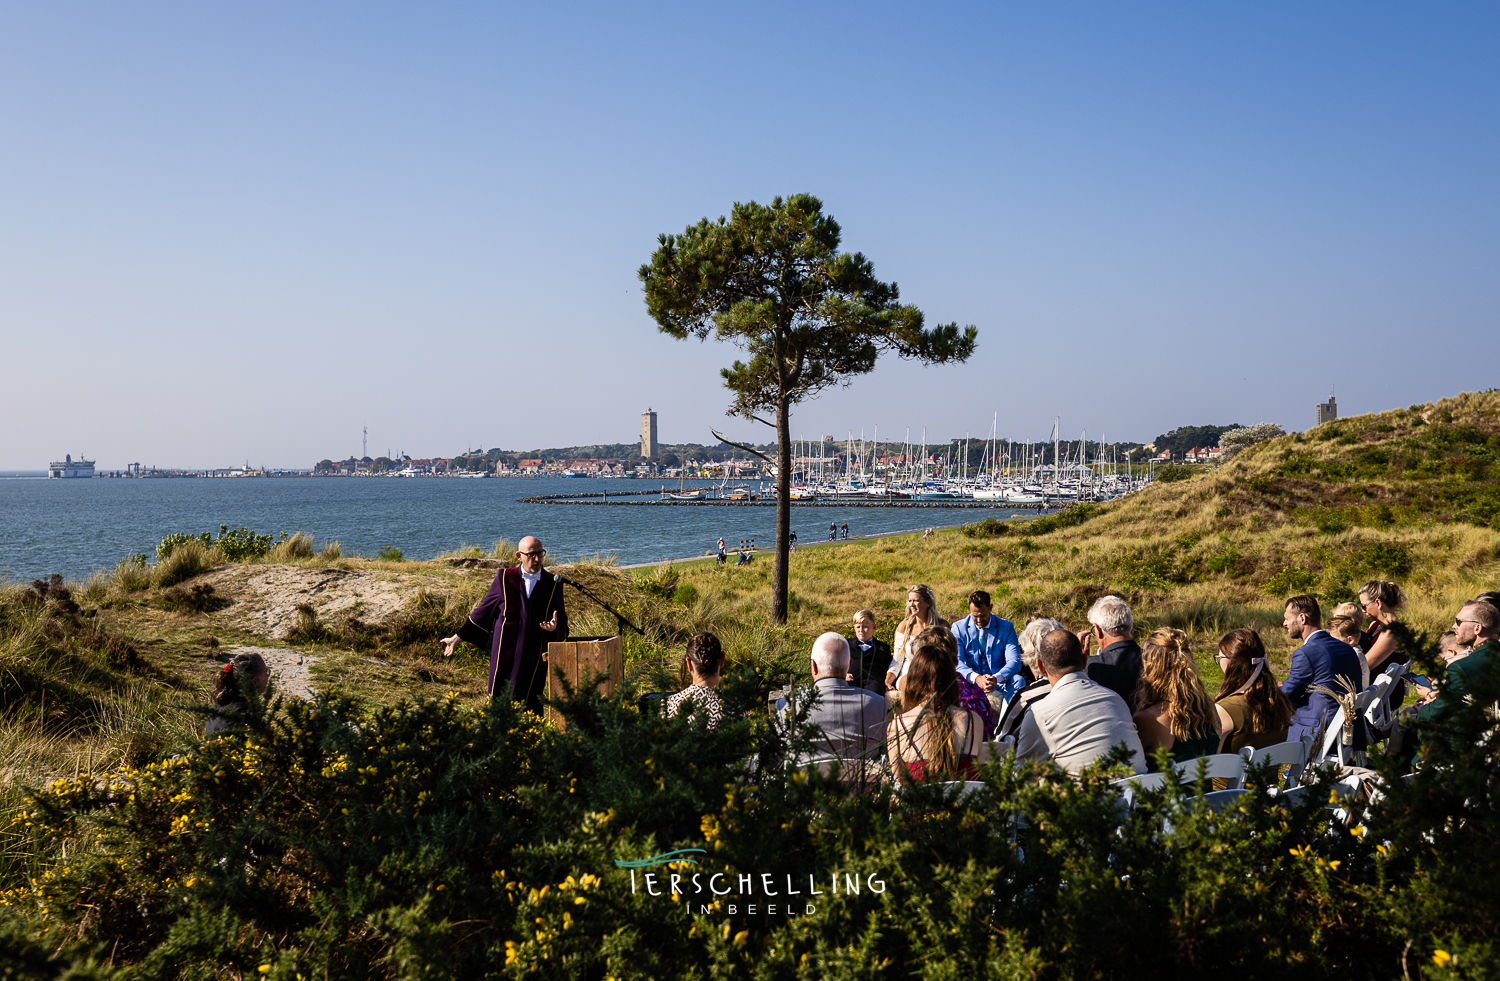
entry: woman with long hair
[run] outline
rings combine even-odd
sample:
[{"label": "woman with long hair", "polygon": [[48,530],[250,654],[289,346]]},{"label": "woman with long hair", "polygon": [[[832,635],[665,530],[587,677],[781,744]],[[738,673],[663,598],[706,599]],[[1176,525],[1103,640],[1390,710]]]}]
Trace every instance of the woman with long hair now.
[{"label": "woman with long hair", "polygon": [[1158,628],[1142,646],[1142,672],[1136,695],[1136,705],[1144,706],[1132,716],[1149,764],[1156,749],[1167,749],[1174,763],[1216,753],[1229,729],[1226,719],[1221,719],[1204,686],[1183,632],[1174,628]]},{"label": "woman with long hair", "polygon": [[1224,676],[1214,703],[1222,719],[1229,720],[1230,726],[1219,752],[1238,752],[1247,745],[1259,749],[1286,741],[1293,708],[1288,698],[1282,692],[1270,667],[1263,643],[1257,632],[1248,628],[1238,628],[1225,634],[1218,643],[1217,659]]},{"label": "woman with long hair", "polygon": [[725,657],[720,640],[710,632],[700,632],[689,638],[683,662],[683,669],[692,684],[666,699],[666,716],[671,717],[681,712],[706,712],[708,729],[716,728],[722,719],[723,713],[721,702],[715,690],[720,682],[725,661]]},{"label": "woman with long hair", "polygon": [[919,583],[908,588],[906,602],[907,615],[896,628],[892,644],[892,660],[886,679],[888,690],[888,701],[900,702],[891,690],[899,688],[909,660],[917,647],[916,638],[922,630],[932,627],[938,627],[946,631],[951,629],[951,624],[937,613],[934,593],[928,585]]},{"label": "woman with long hair", "polygon": [[243,652],[234,655],[214,676],[210,690],[210,699],[214,707],[206,723],[205,734],[209,735],[230,729],[240,724],[241,717],[247,704],[245,693],[247,686],[252,686],[258,694],[264,694],[270,682],[270,670],[260,653]]},{"label": "woman with long hair", "polygon": [[1388,628],[1400,622],[1398,614],[1405,604],[1406,598],[1401,587],[1393,581],[1371,580],[1360,588],[1359,603],[1372,622],[1360,640],[1372,676],[1384,670],[1390,664],[1407,662],[1408,656],[1402,652],[1394,634]]},{"label": "woman with long hair", "polygon": [[904,783],[936,779],[974,779],[978,776],[975,763],[982,742],[983,722],[977,714],[961,706],[956,663],[939,645],[929,643],[919,646],[913,655],[902,691],[902,712],[887,726],[887,753],[896,778]]}]

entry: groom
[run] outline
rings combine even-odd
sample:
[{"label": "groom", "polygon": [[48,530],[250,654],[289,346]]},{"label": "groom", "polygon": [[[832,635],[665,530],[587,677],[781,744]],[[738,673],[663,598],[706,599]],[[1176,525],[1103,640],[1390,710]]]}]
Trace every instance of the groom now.
[{"label": "groom", "polygon": [[487,688],[492,697],[499,686],[509,684],[511,700],[522,702],[535,713],[541,714],[541,696],[546,687],[546,643],[567,640],[568,629],[561,582],[552,574],[543,570],[544,547],[537,537],[527,536],[518,543],[519,566],[500,570],[487,593],[455,635],[443,639],[445,656],[451,656],[460,640],[490,652]]}]

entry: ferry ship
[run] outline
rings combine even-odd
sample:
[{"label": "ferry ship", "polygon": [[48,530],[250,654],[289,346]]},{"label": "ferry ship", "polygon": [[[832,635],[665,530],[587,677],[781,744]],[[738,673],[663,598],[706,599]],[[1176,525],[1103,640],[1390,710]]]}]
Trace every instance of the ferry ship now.
[{"label": "ferry ship", "polygon": [[50,462],[49,467],[49,478],[89,478],[95,476],[95,462],[82,459],[78,461],[73,461],[69,453],[62,462]]}]

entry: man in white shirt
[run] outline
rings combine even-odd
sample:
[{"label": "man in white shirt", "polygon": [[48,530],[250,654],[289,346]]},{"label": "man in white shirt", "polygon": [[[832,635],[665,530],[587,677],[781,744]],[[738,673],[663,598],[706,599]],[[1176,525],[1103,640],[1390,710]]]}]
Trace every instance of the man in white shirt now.
[{"label": "man in white shirt", "polygon": [[1055,630],[1045,636],[1039,646],[1038,665],[1052,686],[1048,695],[1033,703],[1017,731],[1017,759],[1050,759],[1074,775],[1122,743],[1130,751],[1130,765],[1135,773],[1147,772],[1140,739],[1125,702],[1113,692],[1089,679],[1085,671],[1088,662],[1077,636],[1066,630]]}]

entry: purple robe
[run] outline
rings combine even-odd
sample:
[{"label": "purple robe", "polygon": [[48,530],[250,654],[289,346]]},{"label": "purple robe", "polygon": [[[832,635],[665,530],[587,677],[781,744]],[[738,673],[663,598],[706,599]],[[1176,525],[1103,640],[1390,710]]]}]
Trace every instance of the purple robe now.
[{"label": "purple robe", "polygon": [[[487,690],[493,696],[499,687],[510,684],[512,700],[525,702],[533,711],[540,711],[540,699],[547,686],[545,651],[547,643],[567,640],[568,630],[563,598],[563,584],[543,569],[530,598],[526,597],[520,568],[514,567],[500,571],[483,599],[470,613],[458,633],[463,640],[490,652]],[[541,629],[540,625],[556,613],[557,629],[551,633]]]}]

